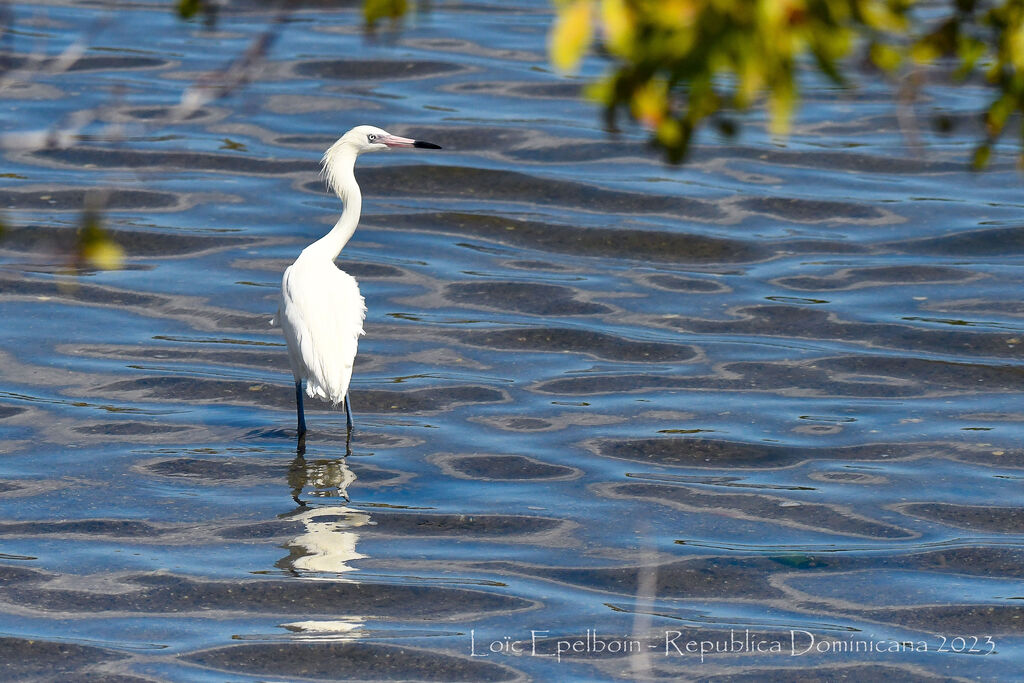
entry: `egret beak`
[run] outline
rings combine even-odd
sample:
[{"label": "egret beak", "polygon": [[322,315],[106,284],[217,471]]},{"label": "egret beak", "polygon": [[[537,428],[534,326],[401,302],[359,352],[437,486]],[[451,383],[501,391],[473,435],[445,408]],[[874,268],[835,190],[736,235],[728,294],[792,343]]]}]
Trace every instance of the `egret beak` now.
[{"label": "egret beak", "polygon": [[389,135],[378,139],[379,142],[393,148],[405,148],[410,147],[430,149],[441,149],[441,147],[433,143],[401,137],[393,135]]}]

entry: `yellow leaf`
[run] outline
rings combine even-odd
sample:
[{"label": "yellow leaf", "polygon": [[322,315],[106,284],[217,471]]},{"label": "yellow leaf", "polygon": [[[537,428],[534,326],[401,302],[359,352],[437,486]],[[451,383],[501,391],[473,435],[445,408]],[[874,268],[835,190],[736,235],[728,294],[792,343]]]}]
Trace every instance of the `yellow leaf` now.
[{"label": "yellow leaf", "polygon": [[668,90],[667,83],[661,79],[653,79],[636,88],[632,96],[631,107],[632,113],[635,118],[651,128],[657,128],[664,120],[668,107]]},{"label": "yellow leaf", "polygon": [[682,127],[679,121],[675,119],[669,118],[661,121],[656,129],[656,135],[660,143],[668,148],[676,147],[681,144],[683,138]]},{"label": "yellow leaf", "polygon": [[900,12],[893,9],[889,3],[878,0],[862,0],[859,4],[861,14],[868,26],[881,31],[896,33],[901,32],[906,29],[906,18]]},{"label": "yellow leaf", "polygon": [[1014,109],[1014,101],[1010,94],[1005,94],[993,102],[986,114],[986,126],[988,134],[993,137],[997,136],[1002,132],[1007,120]]},{"label": "yellow leaf", "polygon": [[611,105],[615,102],[616,92],[614,81],[606,77],[585,86],[584,93],[588,99],[607,105]]},{"label": "yellow leaf", "polygon": [[609,48],[615,53],[625,56],[633,51],[635,20],[633,13],[629,8],[625,0],[602,0],[602,21]]},{"label": "yellow leaf", "polygon": [[1006,40],[1011,60],[1015,69],[1018,71],[1024,70],[1024,22],[1013,28],[1007,30],[1007,36]]},{"label": "yellow leaf", "polygon": [[933,62],[941,56],[939,50],[931,43],[925,41],[921,41],[914,44],[911,49],[911,56],[914,61],[919,64],[929,64]]},{"label": "yellow leaf", "polygon": [[82,255],[85,260],[97,268],[104,270],[111,270],[119,268],[122,265],[124,257],[124,251],[118,244],[108,239],[103,239],[92,243],[86,246],[82,251]]},{"label": "yellow leaf", "polygon": [[560,70],[570,72],[577,68],[590,42],[592,31],[592,0],[576,0],[560,6],[550,37],[549,50],[552,63]]},{"label": "yellow leaf", "polygon": [[881,69],[888,72],[894,72],[902,65],[902,56],[899,50],[891,45],[880,43],[874,43],[870,49],[870,56],[875,65]]},{"label": "yellow leaf", "polygon": [[770,113],[769,130],[773,135],[784,136],[788,134],[796,98],[794,93],[789,87],[779,87],[772,91],[769,97],[769,109]]}]

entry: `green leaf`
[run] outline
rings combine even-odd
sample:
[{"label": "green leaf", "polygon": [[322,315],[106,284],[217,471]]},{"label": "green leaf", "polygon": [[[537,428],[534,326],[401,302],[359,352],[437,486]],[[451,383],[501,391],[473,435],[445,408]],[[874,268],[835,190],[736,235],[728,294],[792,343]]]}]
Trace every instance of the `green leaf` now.
[{"label": "green leaf", "polygon": [[983,170],[987,165],[989,161],[991,153],[991,144],[986,142],[978,146],[974,152],[971,165],[973,170],[978,171]]},{"label": "green leaf", "polygon": [[184,19],[191,19],[202,11],[203,7],[203,3],[202,0],[177,0],[176,8],[180,17]]},{"label": "green leaf", "polygon": [[377,22],[383,19],[388,19],[395,21],[405,15],[408,10],[407,0],[365,0],[363,7],[364,17],[365,22],[368,27],[373,28]]}]

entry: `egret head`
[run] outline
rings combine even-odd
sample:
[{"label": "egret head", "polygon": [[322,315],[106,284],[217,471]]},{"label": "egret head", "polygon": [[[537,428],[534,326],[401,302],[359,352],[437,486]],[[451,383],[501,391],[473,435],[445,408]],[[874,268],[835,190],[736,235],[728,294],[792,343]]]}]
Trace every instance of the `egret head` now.
[{"label": "egret head", "polygon": [[335,142],[325,153],[322,160],[322,174],[331,188],[344,199],[351,194],[351,185],[358,191],[352,172],[356,157],[362,153],[402,147],[433,149],[442,149],[439,145],[428,142],[395,136],[382,129],[373,126],[361,125],[350,130]]},{"label": "egret head", "polygon": [[367,125],[363,125],[353,128],[339,139],[335,146],[346,146],[357,155],[366,152],[386,150],[392,148],[411,147],[433,149],[441,149],[438,145],[431,143],[393,135],[382,129]]}]

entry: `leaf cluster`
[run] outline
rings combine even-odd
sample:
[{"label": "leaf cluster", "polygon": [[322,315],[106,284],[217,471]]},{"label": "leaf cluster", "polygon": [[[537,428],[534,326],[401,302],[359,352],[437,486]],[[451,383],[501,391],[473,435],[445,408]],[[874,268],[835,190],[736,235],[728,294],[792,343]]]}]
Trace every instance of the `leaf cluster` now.
[{"label": "leaf cluster", "polygon": [[798,64],[810,62],[834,83],[846,84],[850,58],[860,51],[872,67],[897,77],[945,60],[952,64],[954,78],[962,80],[979,71],[993,87],[993,96],[986,109],[986,132],[975,153],[975,167],[985,166],[993,143],[1001,136],[1011,113],[1024,111],[1024,0],[949,0],[948,4],[898,0],[557,0],[557,14],[550,36],[550,61],[562,71],[574,71],[592,45],[610,60],[610,70],[590,88],[590,95],[602,105],[611,126],[622,112],[651,128],[655,142],[673,163],[683,160],[696,131],[709,121],[730,134],[736,125],[727,115],[764,103],[772,133],[786,134],[799,100]]}]

